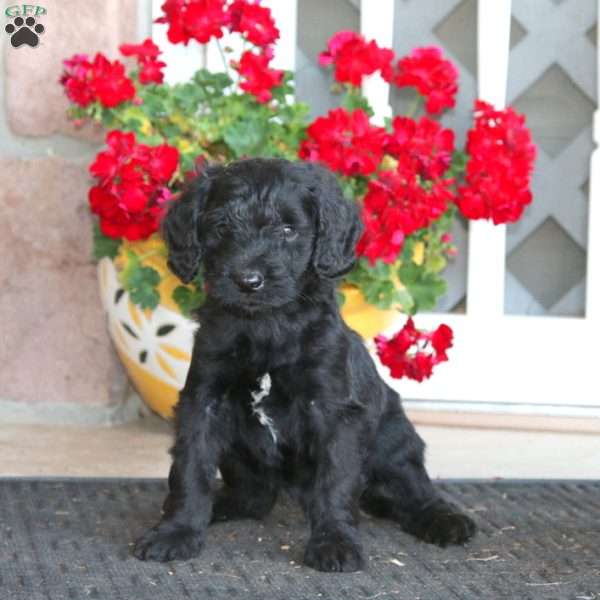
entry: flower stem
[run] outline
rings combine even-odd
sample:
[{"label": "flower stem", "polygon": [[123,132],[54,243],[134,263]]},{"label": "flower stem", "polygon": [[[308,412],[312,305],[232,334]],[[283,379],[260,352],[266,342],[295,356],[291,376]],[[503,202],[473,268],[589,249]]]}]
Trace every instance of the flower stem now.
[{"label": "flower stem", "polygon": [[227,63],[227,60],[222,47],[218,38],[215,41],[220,55],[223,63],[225,73],[229,76],[229,67]]},{"label": "flower stem", "polygon": [[[238,69],[237,76],[237,80],[235,84],[235,86],[239,91],[240,87],[240,84],[242,76],[241,72]],[[247,43],[245,38],[243,38],[242,45],[242,50],[240,54],[240,60],[246,51],[247,47]]]}]

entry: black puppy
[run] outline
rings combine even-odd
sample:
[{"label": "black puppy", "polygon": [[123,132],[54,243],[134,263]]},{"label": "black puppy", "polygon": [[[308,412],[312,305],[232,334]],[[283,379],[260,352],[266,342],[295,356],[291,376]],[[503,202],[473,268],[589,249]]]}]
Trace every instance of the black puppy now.
[{"label": "black puppy", "polygon": [[[136,543],[134,553],[139,559],[164,561],[191,558],[200,552],[210,520],[265,517],[271,510],[282,488],[300,501],[310,523],[310,536],[304,555],[305,564],[323,571],[356,571],[365,565],[357,528],[359,509],[397,521],[404,530],[425,541],[441,545],[465,543],[476,531],[472,520],[439,496],[424,468],[424,444],[402,411],[398,395],[381,380],[361,339],[341,319],[336,299],[336,279],[352,268],[361,224],[355,204],[344,199],[333,174],[316,165],[275,159],[250,159],[222,168],[209,168],[168,211],[163,231],[169,250],[169,266],[185,283],[193,279],[202,263],[208,298],[199,313],[200,328],[196,337],[189,371],[176,411],[176,438],[163,519]],[[225,484],[214,492],[217,467]]]}]

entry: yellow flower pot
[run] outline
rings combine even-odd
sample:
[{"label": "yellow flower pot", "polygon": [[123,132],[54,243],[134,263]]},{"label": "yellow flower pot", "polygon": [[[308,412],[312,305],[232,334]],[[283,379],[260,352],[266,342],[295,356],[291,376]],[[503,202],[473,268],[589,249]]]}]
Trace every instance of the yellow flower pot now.
[{"label": "yellow flower pot", "polygon": [[[98,264],[99,285],[104,308],[107,314],[109,333],[114,343],[117,353],[138,393],[151,409],[165,418],[171,418],[178,399],[178,392],[183,387],[189,366],[194,333],[198,325],[182,315],[172,298],[172,291],[182,283],[167,269],[163,242],[156,236],[144,242],[123,243],[120,254],[114,261],[104,257]],[[160,274],[162,279],[158,289],[161,303],[153,310],[143,310],[133,304],[119,282],[117,272],[125,266],[127,250],[134,252],[143,259],[144,264],[155,268]],[[345,297],[341,312],[346,323],[366,340],[391,327],[401,317],[396,310],[380,310],[367,303],[358,288],[344,285],[341,290]]]},{"label": "yellow flower pot", "polygon": [[395,322],[399,320],[399,312],[396,310],[385,310],[379,309],[368,303],[359,289],[350,285],[342,285],[341,290],[345,298],[341,311],[342,317],[349,327],[359,333],[363,339],[368,340],[390,328]]}]

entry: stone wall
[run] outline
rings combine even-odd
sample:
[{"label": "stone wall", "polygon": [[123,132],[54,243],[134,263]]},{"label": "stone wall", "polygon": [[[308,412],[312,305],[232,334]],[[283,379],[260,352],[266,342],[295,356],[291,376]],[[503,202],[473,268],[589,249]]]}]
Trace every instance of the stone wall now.
[{"label": "stone wall", "polygon": [[144,39],[150,32],[151,0],[46,0],[39,3],[48,13],[36,18],[46,28],[36,49],[25,45],[13,48],[4,29],[11,20],[3,11],[15,2],[2,2],[0,110],[0,420],[107,421],[122,417],[130,389],[107,335],[91,253],[91,220],[87,208],[87,191],[90,181],[86,168],[98,149],[102,133],[89,127],[77,131],[65,118],[67,102],[58,83],[63,59],[73,54],[100,51],[115,59],[119,43]]}]

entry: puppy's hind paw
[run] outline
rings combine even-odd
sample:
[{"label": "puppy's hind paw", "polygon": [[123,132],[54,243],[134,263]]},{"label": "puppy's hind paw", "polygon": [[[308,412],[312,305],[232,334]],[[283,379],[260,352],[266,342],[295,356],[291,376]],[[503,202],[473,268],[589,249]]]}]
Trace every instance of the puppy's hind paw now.
[{"label": "puppy's hind paw", "polygon": [[132,553],[139,559],[144,561],[151,560],[161,562],[165,562],[175,560],[186,560],[195,557],[200,553],[203,543],[203,534],[188,528],[164,528],[159,525],[149,531],[136,542]]},{"label": "puppy's hind paw", "polygon": [[307,545],[304,556],[304,563],[308,566],[319,571],[330,572],[353,572],[363,570],[365,563],[360,545],[348,538],[340,534],[330,534],[321,538],[311,538]]},{"label": "puppy's hind paw", "polygon": [[463,545],[474,536],[477,528],[473,520],[468,516],[459,511],[456,507],[442,501],[426,508],[415,516],[406,528],[407,531],[425,542],[435,544],[442,547],[450,545]]}]

